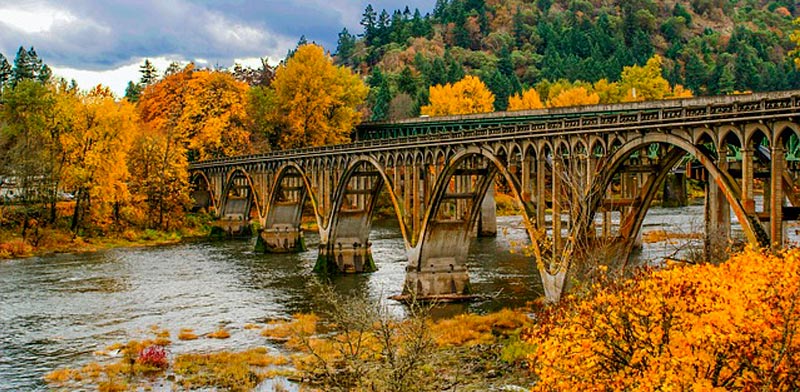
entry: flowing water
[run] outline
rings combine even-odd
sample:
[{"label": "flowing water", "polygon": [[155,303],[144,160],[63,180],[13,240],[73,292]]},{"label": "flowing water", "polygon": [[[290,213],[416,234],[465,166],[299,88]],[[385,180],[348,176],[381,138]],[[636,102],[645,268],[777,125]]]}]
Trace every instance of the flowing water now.
[{"label": "flowing water", "polygon": [[[92,353],[113,343],[142,338],[152,324],[170,330],[173,337],[172,354],[195,350],[240,349],[268,344],[256,331],[243,329],[246,323],[261,323],[271,319],[289,317],[292,313],[313,311],[320,306],[307,282],[312,279],[318,236],[306,234],[309,251],[297,254],[264,255],[253,252],[254,240],[202,241],[162,247],[118,249],[86,254],[66,254],[0,262],[0,391],[47,389],[42,375],[59,367],[76,367],[96,359]],[[465,304],[448,305],[439,311],[446,315],[467,311],[482,312],[523,305],[540,297],[542,293],[537,270],[530,259],[510,250],[517,245],[526,243],[527,237],[520,217],[499,217],[498,221],[499,237],[473,241],[468,264],[473,291],[492,295],[488,298]],[[372,231],[373,254],[379,271],[370,274],[333,277],[332,283],[338,292],[355,293],[377,299],[400,293],[404,281],[406,261],[399,229],[390,223],[377,222]],[[643,231],[661,229],[686,233],[702,231],[702,205],[674,209],[652,208],[648,214]],[[228,340],[202,339],[186,343],[174,339],[180,328],[194,328],[196,333],[210,332],[223,325],[232,332]],[[640,258],[657,259],[674,252],[676,244],[645,244]],[[391,307],[402,313],[402,305],[388,301]]]}]

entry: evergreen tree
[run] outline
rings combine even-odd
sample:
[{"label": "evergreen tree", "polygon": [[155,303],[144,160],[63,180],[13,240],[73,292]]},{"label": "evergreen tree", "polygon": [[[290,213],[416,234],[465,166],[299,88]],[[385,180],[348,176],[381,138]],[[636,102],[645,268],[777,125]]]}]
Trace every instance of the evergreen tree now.
[{"label": "evergreen tree", "polygon": [[699,95],[707,92],[708,76],[707,66],[703,63],[699,56],[696,52],[691,52],[689,55],[685,65],[685,86],[694,92],[694,93]]},{"label": "evergreen tree", "polygon": [[139,71],[141,75],[140,84],[144,87],[154,83],[158,80],[158,72],[154,65],[148,60],[150,59],[145,59],[144,63],[140,66]]},{"label": "evergreen tree", "polygon": [[4,55],[0,52],[0,92],[8,85],[9,85],[13,76],[13,70],[10,64]]},{"label": "evergreen tree", "polygon": [[487,79],[487,86],[494,95],[495,96],[494,107],[496,111],[505,111],[508,106],[508,101],[510,96],[515,93],[508,77],[505,75],[498,69],[493,72]]},{"label": "evergreen tree", "polygon": [[363,37],[366,45],[371,46],[375,37],[377,30],[377,15],[373,8],[371,4],[368,4],[362,16],[361,25],[364,29]]},{"label": "evergreen tree", "polygon": [[351,58],[355,49],[356,37],[350,34],[346,28],[342,28],[344,29],[339,33],[338,37],[337,46],[337,59],[339,64],[351,65]]},{"label": "evergreen tree", "polygon": [[136,84],[131,81],[129,81],[125,91],[125,98],[130,102],[134,103],[138,101],[141,94],[142,89],[142,85],[137,83]]},{"label": "evergreen tree", "polygon": [[166,77],[177,73],[182,71],[182,67],[180,65],[177,61],[172,61],[165,70],[164,73],[164,77]]},{"label": "evergreen tree", "polygon": [[29,52],[27,51],[21,46],[18,51],[14,61],[13,74],[10,85],[15,86],[22,81],[32,79],[35,77],[35,71],[33,67],[33,62],[29,55]]},{"label": "evergreen tree", "polygon": [[418,88],[417,81],[413,74],[412,70],[407,66],[401,71],[397,84],[398,90],[401,93],[405,93],[412,97],[416,95]]},{"label": "evergreen tree", "polygon": [[44,83],[48,83],[52,77],[52,72],[51,68],[47,65],[43,64],[39,69],[37,76],[37,80],[44,84]]},{"label": "evergreen tree", "polygon": [[421,16],[419,9],[415,9],[413,16],[411,20],[411,35],[414,37],[425,37],[429,35],[432,31],[432,27],[430,23]]},{"label": "evergreen tree", "polygon": [[386,119],[389,112],[389,106],[392,98],[388,82],[385,78],[383,78],[375,93],[371,121],[381,121]]}]

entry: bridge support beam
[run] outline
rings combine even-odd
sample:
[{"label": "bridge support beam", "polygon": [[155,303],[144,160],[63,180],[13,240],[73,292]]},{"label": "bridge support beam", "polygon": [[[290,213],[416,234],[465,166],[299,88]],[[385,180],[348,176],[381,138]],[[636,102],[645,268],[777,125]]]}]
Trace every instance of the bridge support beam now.
[{"label": "bridge support beam", "polygon": [[669,173],[663,187],[663,194],[662,207],[682,207],[688,205],[688,197],[686,175],[683,173]]},{"label": "bridge support beam", "polygon": [[770,207],[769,211],[770,225],[769,229],[770,235],[770,242],[773,249],[780,249],[783,245],[783,219],[782,215],[783,211],[784,192],[783,187],[783,176],[785,153],[783,146],[779,144],[771,149],[771,167],[770,174],[771,178],[769,190],[769,203]]},{"label": "bridge support beam", "polygon": [[706,220],[704,250],[704,255],[706,260],[714,262],[721,261],[726,258],[729,244],[731,223],[730,218],[730,207],[725,196],[719,186],[714,181],[709,181],[706,188],[705,203],[705,210]]},{"label": "bridge support beam", "polygon": [[496,205],[495,194],[495,188],[492,184],[487,191],[485,196],[481,204],[477,230],[477,237],[497,237],[497,231]]}]

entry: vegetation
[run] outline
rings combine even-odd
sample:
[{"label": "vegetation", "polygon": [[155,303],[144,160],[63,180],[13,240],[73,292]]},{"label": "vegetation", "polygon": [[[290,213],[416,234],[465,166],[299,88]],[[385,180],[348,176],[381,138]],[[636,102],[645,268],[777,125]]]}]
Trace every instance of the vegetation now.
[{"label": "vegetation", "polygon": [[361,119],[357,108],[367,95],[367,87],[346,68],[334,66],[331,59],[317,45],[302,45],[276,71],[264,63],[262,71],[235,67],[232,72],[211,70],[171,64],[162,77],[148,60],[141,67],[141,81],[129,85],[125,99],[115,98],[108,88],[99,85],[81,92],[75,84],[55,79],[33,49],[20,49],[12,67],[0,53],[0,185],[5,188],[0,197],[0,258],[21,257],[52,251],[73,251],[133,243],[163,242],[165,237],[204,234],[206,220],[186,214],[191,205],[188,165],[193,161],[250,153],[258,149],[287,148],[348,142],[353,126]]},{"label": "vegetation", "polygon": [[[800,74],[793,65],[795,55],[786,56],[796,45],[797,35],[791,36],[793,18],[798,16],[795,2],[764,0],[682,0],[663,3],[654,0],[616,1],[582,0],[437,0],[432,13],[424,15],[417,10],[376,10],[370,5],[365,9],[362,19],[363,34],[357,37],[346,30],[340,32],[336,56],[337,63],[355,68],[372,79],[369,102],[374,120],[393,118],[400,112],[415,117],[431,100],[432,87],[456,83],[466,75],[479,77],[495,97],[494,110],[506,110],[511,103],[510,98],[534,87],[545,102],[555,97],[547,92],[552,83],[580,85],[599,94],[601,103],[683,96],[689,91],[696,95],[717,95],[743,91],[769,91],[800,87]],[[645,67],[657,55],[662,60],[658,75],[647,75],[647,81],[659,76],[670,86],[684,85],[672,94],[642,96],[638,87],[623,82],[625,67]],[[604,87],[614,83],[624,88],[621,95],[603,95]],[[627,96],[634,86],[638,93]]]},{"label": "vegetation", "polygon": [[800,250],[791,250],[775,255],[748,250],[719,265],[678,266],[661,270],[644,271],[632,279],[619,282],[600,282],[586,298],[573,298],[539,315],[537,322],[527,331],[528,341],[536,348],[530,355],[531,367],[539,380],[534,390],[595,390],[600,386],[617,390],[658,390],[662,389],[695,390],[760,390],[787,391],[800,389],[800,340],[797,335],[800,318],[797,308],[800,297]]}]

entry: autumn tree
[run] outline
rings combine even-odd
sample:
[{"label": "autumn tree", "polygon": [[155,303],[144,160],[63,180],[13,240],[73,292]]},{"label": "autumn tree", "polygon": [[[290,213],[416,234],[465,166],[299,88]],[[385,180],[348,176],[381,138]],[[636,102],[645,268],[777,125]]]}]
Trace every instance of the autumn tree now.
[{"label": "autumn tree", "polygon": [[420,112],[424,115],[434,116],[457,115],[492,112],[494,108],[494,96],[484,83],[479,78],[470,75],[465,77],[460,81],[453,84],[438,85],[430,87],[430,104],[422,107]]},{"label": "autumn tree", "polygon": [[282,130],[278,139],[278,147],[286,149],[344,143],[348,142],[351,131],[362,118],[356,107],[363,103],[369,90],[358,77],[345,67],[336,67],[320,45],[307,44],[299,47],[291,58],[278,68],[273,85],[279,105]]},{"label": "autumn tree", "polygon": [[510,97],[508,109],[510,111],[523,110],[540,109],[545,108],[538,93],[535,89],[531,88],[531,89],[526,90],[521,94],[516,94]]},{"label": "autumn tree", "polygon": [[82,228],[85,218],[89,217],[93,225],[102,228],[113,222],[119,222],[121,218],[120,209],[129,199],[127,182],[129,178],[127,159],[132,139],[137,131],[134,107],[127,101],[117,102],[108,88],[101,86],[97,86],[88,93],[71,101],[76,105],[73,131],[62,135],[61,142],[67,154],[67,164],[65,186],[75,191],[75,205],[71,222],[71,230],[76,232]]},{"label": "autumn tree", "polygon": [[562,107],[599,104],[599,97],[597,93],[595,93],[583,86],[578,86],[561,91],[560,93],[548,102],[548,107]]},{"label": "autumn tree", "polygon": [[184,93],[185,99],[180,118],[176,125],[180,130],[188,136],[190,160],[203,160],[249,153],[249,133],[246,127],[247,84],[235,80],[233,76],[225,72],[197,71],[192,74]]},{"label": "autumn tree", "polygon": [[139,116],[142,123],[139,131],[134,138],[128,161],[128,166],[131,176],[130,189],[134,196],[136,222],[154,227],[165,228],[175,227],[180,221],[181,215],[189,201],[188,166],[188,153],[189,137],[185,128],[178,126],[186,104],[185,96],[195,68],[190,64],[181,72],[169,76],[145,89],[137,106]]},{"label": "autumn tree", "polygon": [[248,90],[246,108],[246,126],[250,133],[251,147],[253,151],[264,152],[272,150],[278,143],[278,127],[280,123],[280,119],[278,113],[278,103],[276,94],[273,88],[258,86],[254,86]]}]

